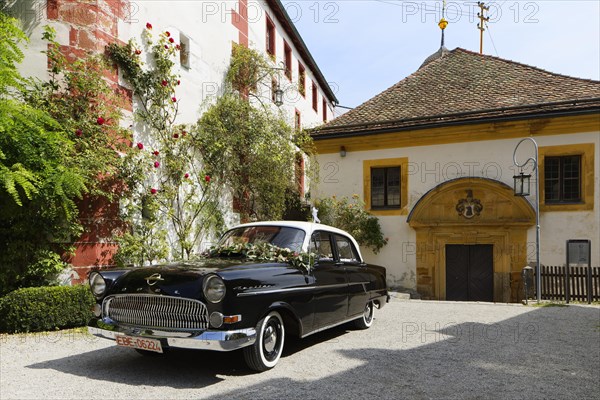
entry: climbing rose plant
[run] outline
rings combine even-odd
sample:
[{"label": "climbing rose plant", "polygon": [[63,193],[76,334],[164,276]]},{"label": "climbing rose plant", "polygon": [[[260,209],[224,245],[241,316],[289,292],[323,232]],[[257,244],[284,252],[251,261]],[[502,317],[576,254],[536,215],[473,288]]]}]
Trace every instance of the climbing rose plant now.
[{"label": "climbing rose plant", "polygon": [[180,100],[177,96],[176,89],[181,84],[181,80],[174,70],[176,57],[180,48],[168,31],[154,34],[151,22],[147,24],[142,36],[142,46],[132,39],[127,45],[110,44],[107,49],[109,56],[115,61],[132,90],[136,105],[135,118],[136,127],[145,134],[145,139],[134,144],[134,151],[125,159],[126,172],[123,176],[129,189],[129,200],[123,214],[131,229],[120,238],[119,262],[126,264],[142,264],[171,257],[185,259],[192,257],[199,241],[222,226],[223,222],[219,203],[220,195],[219,184],[212,179],[212,173],[203,166],[201,155],[185,124],[177,124]]}]

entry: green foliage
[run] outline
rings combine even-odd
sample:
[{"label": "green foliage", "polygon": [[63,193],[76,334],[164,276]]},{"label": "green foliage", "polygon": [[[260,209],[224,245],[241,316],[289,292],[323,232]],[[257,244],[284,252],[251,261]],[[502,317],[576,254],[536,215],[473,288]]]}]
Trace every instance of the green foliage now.
[{"label": "green foliage", "polygon": [[[169,229],[175,233],[176,238],[171,247],[171,255],[183,259],[191,257],[198,242],[212,230],[221,228],[223,221],[219,205],[220,193],[209,172],[202,165],[201,156],[185,125],[176,124],[180,99],[176,99],[175,90],[180,83],[179,76],[173,72],[173,60],[180,48],[166,31],[155,36],[149,28],[143,32],[143,47],[132,41],[125,45],[112,44],[108,46],[108,54],[116,62],[133,91],[139,106],[135,113],[136,121],[142,126],[147,141],[134,144],[134,149],[124,160],[123,178],[127,184],[129,200],[125,209],[124,217],[130,229],[117,239],[120,245],[117,261],[121,264],[143,264],[150,261],[165,259],[169,256]],[[142,57],[150,62],[144,65]]]},{"label": "green foliage", "polygon": [[46,28],[43,36],[49,43],[47,54],[51,79],[47,82],[23,79],[17,70],[16,63],[23,59],[19,46],[25,39],[13,20],[2,15],[0,19],[0,32],[3,36],[0,45],[0,159],[0,257],[0,295],[20,287],[48,284],[64,265],[59,257],[82,232],[77,203],[84,195],[112,196],[115,183],[110,180],[120,169],[121,160],[118,151],[127,151],[124,144],[127,132],[119,128],[119,99],[103,77],[105,65],[100,58],[94,57],[69,64],[60,51],[51,28]]},{"label": "green foliage", "polygon": [[78,286],[44,287],[19,289],[12,292],[0,299],[0,331],[12,333],[27,332],[37,332],[82,326],[86,324],[92,316],[91,310],[95,302],[88,286],[80,285]]},{"label": "green foliage", "polygon": [[130,139],[130,132],[120,127],[121,108],[127,100],[117,93],[104,78],[105,72],[112,70],[106,59],[100,56],[89,56],[71,63],[67,61],[55,39],[55,31],[50,27],[45,27],[43,38],[49,42],[47,53],[49,61],[50,81],[33,81],[31,89],[27,93],[27,101],[34,107],[45,111],[58,121],[66,136],[73,141],[75,153],[71,160],[86,178],[86,184],[91,195],[112,198],[115,193],[116,178],[122,167],[122,156],[130,150],[127,144]]},{"label": "green foliage", "polygon": [[272,78],[275,74],[275,70],[272,66],[272,62],[256,51],[240,44],[233,43],[232,58],[226,77],[226,81],[231,85],[233,89],[240,93],[245,94],[256,91],[258,83],[267,77]]},{"label": "green foliage", "polygon": [[23,53],[19,46],[28,41],[25,34],[19,29],[17,20],[0,12],[0,98],[15,89],[21,89],[23,85],[23,79],[15,66],[23,61]]},{"label": "green foliage", "polygon": [[327,198],[317,201],[316,206],[321,223],[333,226],[348,232],[354,237],[361,246],[365,246],[371,249],[374,253],[378,253],[382,247],[386,245],[388,241],[383,235],[378,219],[368,213],[365,209],[365,205],[356,194],[350,200],[345,197],[339,200],[335,197]]},{"label": "green foliage", "polygon": [[280,219],[285,208],[285,195],[288,188],[293,187],[296,150],[290,139],[292,135],[291,128],[280,118],[267,109],[256,108],[248,101],[233,93],[228,93],[219,98],[216,103],[205,112],[198,122],[194,137],[200,149],[207,167],[222,183],[232,188],[235,198],[239,201],[242,220],[253,219],[261,220]]}]

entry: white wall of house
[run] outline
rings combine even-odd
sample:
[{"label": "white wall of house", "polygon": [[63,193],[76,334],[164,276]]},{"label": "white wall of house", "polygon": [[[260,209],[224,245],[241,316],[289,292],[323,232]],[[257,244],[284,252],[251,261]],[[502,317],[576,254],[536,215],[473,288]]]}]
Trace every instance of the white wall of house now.
[{"label": "white wall of house", "polygon": [[[182,83],[177,89],[176,96],[180,101],[179,123],[194,123],[200,116],[204,105],[221,93],[226,72],[230,61],[232,42],[238,42],[238,30],[232,23],[232,10],[239,10],[238,0],[231,0],[219,2],[154,0],[134,2],[126,19],[118,21],[119,39],[126,43],[131,37],[139,42],[147,22],[152,23],[154,36],[168,30],[178,43],[182,33],[190,40],[190,68],[179,67]],[[293,127],[295,111],[301,112],[302,127],[313,127],[323,123],[323,89],[316,81],[315,74],[300,56],[292,41],[265,2],[248,1],[249,46],[266,55],[266,15],[270,16],[276,27],[276,58],[273,67],[280,67],[283,60],[283,39],[292,49],[292,82],[281,73],[281,86],[285,89],[284,104],[279,110]],[[29,48],[25,53],[25,60],[20,69],[24,76],[31,76],[43,79],[48,77],[46,56],[40,52],[46,49],[46,44],[41,38],[44,25],[49,24],[56,29],[58,43],[69,45],[69,24],[55,21],[48,21],[44,2],[36,0],[24,0],[12,9],[14,16],[20,16],[30,38]],[[298,93],[298,60],[306,67],[306,98]],[[262,102],[271,105],[270,82],[265,82]],[[317,84],[318,93],[317,112],[312,108],[312,81]],[[327,116],[330,120],[333,115],[332,103],[327,99]]]},{"label": "white wall of house", "polygon": [[[316,194],[317,199],[332,196],[342,197],[357,194],[363,199],[363,160],[408,157],[408,212],[426,192],[446,181],[462,177],[483,177],[501,181],[512,187],[516,169],[513,165],[513,151],[519,140],[512,139],[464,143],[352,152],[352,148],[347,148],[347,155],[343,158],[338,154],[323,154],[318,156],[320,167],[320,181]],[[542,212],[540,217],[541,233],[541,263],[547,265],[564,265],[566,257],[565,250],[567,239],[590,239],[592,243],[592,262],[594,266],[600,265],[600,168],[600,132],[536,137],[539,147],[572,144],[594,143],[595,154],[594,193],[594,211]],[[367,261],[387,267],[389,283],[407,288],[416,289],[416,233],[407,222],[407,215],[397,216],[380,216],[379,219],[385,236],[389,238],[389,243],[377,255],[366,249],[361,249]],[[528,230],[528,260],[535,262],[535,226]],[[522,162],[534,154],[533,146],[526,148],[530,144],[523,143],[519,149],[518,160]],[[535,202],[533,182],[529,201]]]}]

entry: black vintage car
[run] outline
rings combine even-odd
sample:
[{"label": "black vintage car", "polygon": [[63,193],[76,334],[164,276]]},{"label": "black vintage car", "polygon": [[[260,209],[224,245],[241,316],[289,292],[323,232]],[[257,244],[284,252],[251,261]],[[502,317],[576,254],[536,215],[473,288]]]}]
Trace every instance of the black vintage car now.
[{"label": "black vintage car", "polygon": [[346,232],[325,225],[300,222],[264,222],[241,225],[225,233],[217,246],[204,261],[193,264],[185,263],[97,272],[92,272],[89,277],[92,292],[97,300],[94,317],[87,326],[92,335],[115,340],[118,345],[134,348],[143,354],[163,353],[169,347],[223,351],[243,349],[245,361],[251,369],[262,371],[275,367],[281,355],[286,334],[304,337],[340,324],[351,322],[359,329],[369,328],[373,321],[374,308],[384,306],[388,300],[385,268],[365,264],[355,240]]}]

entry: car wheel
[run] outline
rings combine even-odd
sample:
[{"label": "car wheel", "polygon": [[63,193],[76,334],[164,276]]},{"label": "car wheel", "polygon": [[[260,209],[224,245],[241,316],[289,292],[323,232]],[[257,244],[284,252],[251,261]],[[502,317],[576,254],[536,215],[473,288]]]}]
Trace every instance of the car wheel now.
[{"label": "car wheel", "polygon": [[362,316],[354,321],[355,327],[359,329],[368,329],[372,325],[374,318],[374,310],[375,308],[373,302],[368,302],[366,305]]},{"label": "car wheel", "polygon": [[248,367],[256,371],[262,372],[272,368],[277,364],[281,356],[284,344],[285,330],[283,321],[280,315],[277,311],[271,311],[268,315],[261,319],[257,325],[257,337],[254,344],[243,349],[244,354],[244,358]]}]

